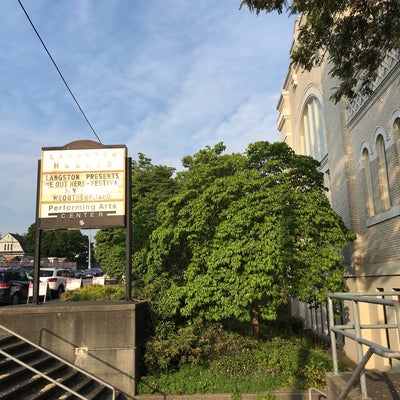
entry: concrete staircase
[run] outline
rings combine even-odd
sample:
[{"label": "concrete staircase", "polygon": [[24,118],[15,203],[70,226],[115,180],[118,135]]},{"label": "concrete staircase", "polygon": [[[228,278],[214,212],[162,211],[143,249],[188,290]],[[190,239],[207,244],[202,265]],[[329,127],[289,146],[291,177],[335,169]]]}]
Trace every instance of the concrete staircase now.
[{"label": "concrete staircase", "polygon": [[87,374],[71,365],[52,355],[47,351],[13,336],[9,336],[0,340],[0,400],[43,400],[47,399],[56,400],[73,400],[77,399],[98,400],[121,400],[125,398],[121,393],[114,392],[110,386]]}]

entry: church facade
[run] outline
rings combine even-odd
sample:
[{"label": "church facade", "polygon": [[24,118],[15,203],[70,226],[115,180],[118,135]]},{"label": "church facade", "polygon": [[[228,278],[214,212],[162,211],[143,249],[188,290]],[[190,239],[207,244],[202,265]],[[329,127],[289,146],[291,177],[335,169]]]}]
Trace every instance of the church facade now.
[{"label": "church facade", "polygon": [[[356,98],[350,101],[343,99],[336,104],[330,99],[337,82],[329,74],[329,63],[325,62],[308,72],[291,66],[288,71],[281,96],[278,103],[278,127],[282,139],[299,154],[309,155],[320,161],[320,169],[324,175],[325,185],[329,190],[327,194],[334,210],[341,216],[347,227],[357,234],[357,239],[344,250],[344,263],[348,270],[347,281],[350,292],[400,292],[400,101],[400,50],[387,55],[379,70],[370,95],[357,94]],[[310,327],[324,334],[328,331],[327,314],[323,307],[318,310],[309,310],[306,305],[293,303],[294,312],[304,317]],[[366,308],[364,312],[369,322],[379,324],[384,316],[371,308]],[[295,23],[293,46],[296,42],[297,30],[302,21],[300,16]],[[371,364],[380,367],[387,366],[387,360],[374,360]],[[392,338],[391,347],[399,345],[399,338]],[[371,340],[381,341],[377,333],[371,333]],[[354,359],[354,352],[349,346],[345,351]]]}]

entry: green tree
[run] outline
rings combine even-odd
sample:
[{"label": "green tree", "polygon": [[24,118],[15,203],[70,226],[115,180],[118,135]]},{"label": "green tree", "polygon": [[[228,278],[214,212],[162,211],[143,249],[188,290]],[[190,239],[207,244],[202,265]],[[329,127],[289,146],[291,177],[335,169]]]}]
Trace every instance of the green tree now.
[{"label": "green tree", "polygon": [[121,278],[125,273],[126,257],[125,234],[125,230],[120,228],[108,229],[100,229],[94,237],[95,241],[95,245],[94,250],[96,259],[108,275],[114,278]]},{"label": "green tree", "polygon": [[354,89],[359,79],[362,83],[362,90],[367,94],[370,90],[371,82],[375,79],[378,68],[386,53],[400,48],[400,2],[396,0],[375,1],[357,0],[342,1],[336,0],[317,1],[313,0],[242,0],[241,7],[245,6],[258,14],[262,11],[269,12],[276,11],[280,14],[285,10],[292,14],[305,14],[305,23],[301,26],[298,38],[298,45],[292,53],[292,62],[308,70],[321,62],[327,54],[332,65],[331,74],[339,79],[339,85],[332,98],[337,102],[343,95],[353,99],[355,93]]},{"label": "green tree", "polygon": [[148,282],[168,274],[172,282],[170,289],[165,292],[161,301],[169,306],[170,310],[187,317],[199,317],[214,321],[230,318],[252,322],[254,337],[258,337],[260,319],[275,319],[279,308],[287,302],[288,296],[300,298],[311,303],[325,299],[328,291],[345,290],[341,250],[354,236],[345,226],[340,217],[333,211],[325,194],[322,174],[317,171],[318,162],[309,157],[297,155],[284,143],[257,142],[249,145],[246,154],[223,154],[224,146],[219,144],[213,148],[207,148],[184,160],[187,170],[179,174],[180,186],[179,193],[159,206],[160,226],[153,231],[149,259]]},{"label": "green tree", "polygon": [[[144,267],[149,241],[149,237],[157,225],[157,210],[158,204],[171,196],[175,189],[176,183],[173,178],[174,168],[160,165],[153,165],[150,158],[139,152],[137,161],[132,160],[132,240],[133,262],[133,275],[134,279],[139,279],[144,273]],[[95,235],[96,245],[95,250],[96,258],[111,276],[120,277],[125,273],[125,229],[102,229]]]},{"label": "green tree", "polygon": [[[84,265],[88,254],[88,236],[84,235],[78,230],[43,230],[41,233],[41,240],[40,257],[66,257],[73,261],[77,261],[78,265]],[[28,231],[25,235],[26,246],[28,253],[33,255],[35,252],[35,245],[36,225],[34,222],[28,229]]]},{"label": "green tree", "polygon": [[170,198],[176,191],[176,181],[173,177],[175,169],[171,167],[159,165],[153,165],[150,158],[139,152],[138,161],[133,161],[132,182],[132,201],[133,205],[132,209],[133,265],[133,272],[137,279],[142,277],[145,272],[145,259],[148,251],[150,236],[154,229],[158,226],[157,211],[159,204]]}]

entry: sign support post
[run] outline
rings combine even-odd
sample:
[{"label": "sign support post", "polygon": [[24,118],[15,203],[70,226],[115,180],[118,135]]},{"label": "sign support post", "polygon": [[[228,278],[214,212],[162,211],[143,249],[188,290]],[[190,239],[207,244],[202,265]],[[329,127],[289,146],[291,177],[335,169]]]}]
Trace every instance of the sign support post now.
[{"label": "sign support post", "polygon": [[39,277],[40,263],[41,231],[39,221],[39,214],[40,182],[41,162],[39,159],[38,164],[37,187],[37,201],[36,208],[35,241],[34,269],[33,294],[33,303],[38,305],[39,301],[39,287],[40,281]]},{"label": "sign support post", "polygon": [[132,162],[131,158],[127,158],[126,163],[126,223],[126,301],[128,302],[132,300],[132,172]]}]

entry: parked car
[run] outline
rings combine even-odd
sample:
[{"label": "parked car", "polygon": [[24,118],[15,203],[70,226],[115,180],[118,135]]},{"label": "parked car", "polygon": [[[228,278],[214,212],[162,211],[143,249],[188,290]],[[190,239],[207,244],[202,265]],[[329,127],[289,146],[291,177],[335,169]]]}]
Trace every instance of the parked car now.
[{"label": "parked car", "polygon": [[72,272],[75,277],[75,278],[80,279],[84,278],[85,270],[78,269],[80,270],[73,270]]},{"label": "parked car", "polygon": [[105,274],[103,270],[100,268],[89,268],[84,271],[84,278],[90,278],[103,276]]},{"label": "parked car", "polygon": [[14,305],[18,304],[22,302],[26,302],[28,297],[29,285],[32,281],[32,277],[22,268],[0,268],[0,304],[7,305]]},{"label": "parked car", "polygon": [[75,278],[74,274],[68,270],[63,268],[53,268],[47,267],[45,268],[40,268],[39,274],[39,278],[41,282],[47,282],[52,295],[58,297],[65,291],[66,287],[66,283],[68,278]]},{"label": "parked car", "polygon": [[33,264],[28,266],[24,265],[20,267],[22,268],[27,272],[28,276],[33,276],[34,268]]}]

